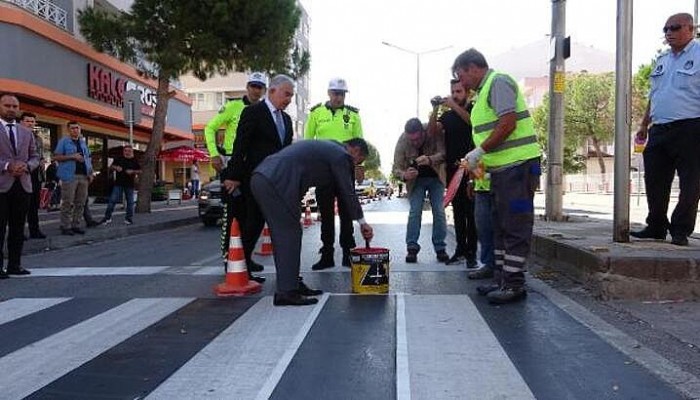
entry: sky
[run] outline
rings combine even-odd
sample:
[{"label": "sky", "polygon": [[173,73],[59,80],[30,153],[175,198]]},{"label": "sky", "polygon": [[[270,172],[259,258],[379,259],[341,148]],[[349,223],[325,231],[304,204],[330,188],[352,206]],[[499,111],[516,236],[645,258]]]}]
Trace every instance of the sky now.
[{"label": "sky", "polygon": [[[551,0],[311,0],[301,0],[310,17],[310,105],[328,100],[327,89],[328,81],[334,77],[344,77],[350,86],[345,102],[360,109],[365,138],[379,149],[384,173],[390,172],[393,156],[393,149],[407,119],[416,116],[416,55],[381,44],[387,42],[416,53],[452,46],[445,50],[420,55],[420,79],[419,116],[425,123],[430,109],[429,98],[449,94],[450,67],[458,54],[473,46],[489,58],[544,38],[551,32]],[[566,4],[566,34],[577,42],[615,53],[617,4],[616,0],[568,0]],[[678,12],[694,13],[695,0],[642,0],[633,2],[633,71],[641,64],[652,60],[657,50],[664,48],[662,28],[668,16]]]}]

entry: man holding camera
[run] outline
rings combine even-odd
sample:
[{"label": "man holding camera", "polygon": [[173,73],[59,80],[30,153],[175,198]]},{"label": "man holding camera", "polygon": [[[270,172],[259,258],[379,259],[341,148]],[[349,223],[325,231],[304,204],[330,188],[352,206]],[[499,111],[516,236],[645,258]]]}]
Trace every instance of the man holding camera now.
[{"label": "man holding camera", "polygon": [[446,220],[443,204],[446,177],[444,164],[445,158],[445,145],[442,135],[427,135],[422,123],[418,118],[411,118],[405,125],[404,133],[400,137],[395,148],[393,174],[406,183],[407,195],[409,199],[410,207],[406,236],[407,254],[406,263],[416,263],[418,254],[421,248],[418,242],[420,235],[423,202],[427,191],[430,200],[433,217],[432,241],[438,262],[448,262],[449,257],[445,250]]},{"label": "man holding camera", "polygon": [[[433,109],[428,126],[428,136],[444,135],[445,149],[445,161],[447,176],[447,183],[451,181],[454,174],[458,171],[461,158],[474,148],[471,132],[470,117],[467,102],[467,92],[457,79],[452,79],[451,84],[451,96],[444,98],[437,96],[431,100]],[[474,201],[467,196],[467,188],[469,181],[469,176],[465,174],[452,201],[454,226],[457,246],[453,255],[446,264],[454,264],[466,262],[467,268],[475,268],[477,264],[476,260],[477,236],[474,213]]]}]

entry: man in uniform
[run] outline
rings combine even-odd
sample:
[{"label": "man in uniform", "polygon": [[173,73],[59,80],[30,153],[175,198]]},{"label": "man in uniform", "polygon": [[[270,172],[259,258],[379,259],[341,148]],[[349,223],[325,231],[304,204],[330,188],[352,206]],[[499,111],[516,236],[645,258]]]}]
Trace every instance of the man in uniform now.
[{"label": "man in uniform", "polygon": [[454,74],[466,89],[477,91],[477,98],[471,113],[475,148],[464,156],[471,170],[475,170],[480,160],[491,177],[491,194],[493,201],[493,222],[495,249],[496,284],[478,287],[480,294],[487,295],[490,302],[500,304],[518,301],[526,297],[525,282],[526,257],[529,253],[534,221],[534,192],[538,184],[541,172],[540,161],[541,150],[537,142],[534,127],[524,97],[517,84],[510,76],[490,69],[483,55],[473,48],[464,52],[457,57],[452,68]]},{"label": "man in uniform", "polygon": [[[462,156],[474,148],[471,131],[469,110],[472,106],[467,104],[467,93],[458,80],[454,79],[451,82],[451,96],[444,98],[438,97],[431,100],[433,109],[428,126],[428,135],[444,135],[445,147],[445,163],[447,175],[446,181],[450,182],[459,168],[459,163]],[[468,197],[467,189],[469,177],[466,173],[452,201],[456,246],[453,256],[448,260],[446,264],[466,263],[467,268],[476,268],[477,234],[474,213],[474,201]],[[448,108],[440,114],[441,107]]]},{"label": "man in uniform", "polygon": [[[647,227],[640,231],[630,233],[632,237],[641,238],[664,239],[670,230],[673,245],[688,246],[688,236],[694,231],[700,194],[700,46],[694,39],[694,23],[691,15],[683,13],[669,17],[662,31],[671,49],[659,55],[650,76],[651,87],[648,105],[636,138],[643,140],[649,139],[644,151],[645,181],[648,208]],[[669,221],[667,215],[672,182],[677,171],[680,190],[677,204]]]},{"label": "man in uniform", "polygon": [[[249,75],[246,87],[247,94],[240,98],[231,98],[207,124],[204,131],[205,142],[210,155],[211,163],[215,170],[220,173],[226,163],[223,157],[232,153],[238,125],[243,109],[249,105],[257,103],[265,94],[268,80],[263,72],[254,72]],[[240,196],[226,198],[223,218],[225,222],[222,226],[221,237],[221,245],[222,255],[225,259],[228,251],[230,226],[234,217],[243,225],[245,217],[244,205]],[[263,270],[262,266],[252,261],[248,266],[249,271],[258,272]],[[218,130],[224,124],[226,127],[222,145],[217,140]],[[220,153],[220,148],[225,154]]]},{"label": "man in uniform", "polygon": [[[305,139],[332,140],[339,142],[344,142],[353,138],[362,138],[363,133],[358,109],[345,104],[345,96],[348,91],[346,80],[339,78],[335,78],[329,81],[328,89],[329,101],[324,104],[318,104],[311,108],[306,124]],[[334,267],[335,218],[334,216],[335,188],[331,185],[316,188],[316,198],[321,219],[321,238],[323,245],[320,251],[321,259],[311,267],[314,271]],[[353,234],[352,220],[343,206],[339,203],[340,232],[339,239],[343,254],[342,265],[350,267],[350,250],[356,246]]]}]

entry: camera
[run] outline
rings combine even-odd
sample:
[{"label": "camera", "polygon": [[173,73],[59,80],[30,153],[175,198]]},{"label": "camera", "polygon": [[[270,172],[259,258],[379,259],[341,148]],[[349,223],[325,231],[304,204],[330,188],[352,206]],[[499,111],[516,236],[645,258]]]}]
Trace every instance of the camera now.
[{"label": "camera", "polygon": [[445,99],[441,96],[434,96],[430,101],[432,106],[435,107],[436,107],[444,103],[445,101]]}]

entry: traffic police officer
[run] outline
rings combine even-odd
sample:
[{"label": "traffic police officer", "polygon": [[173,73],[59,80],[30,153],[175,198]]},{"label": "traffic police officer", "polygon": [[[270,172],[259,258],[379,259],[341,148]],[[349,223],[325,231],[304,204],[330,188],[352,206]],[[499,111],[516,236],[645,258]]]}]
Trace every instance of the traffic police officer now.
[{"label": "traffic police officer", "polygon": [[541,152],[525,99],[516,82],[508,75],[491,70],[482,54],[473,48],[459,55],[451,68],[465,88],[477,91],[477,98],[471,113],[475,148],[464,156],[471,170],[475,170],[481,161],[491,178],[491,194],[493,202],[493,222],[495,249],[495,275],[498,280],[496,284],[478,287],[479,293],[488,297],[491,303],[511,303],[522,299],[527,295],[524,287],[525,281],[526,258],[529,253],[534,221],[534,193],[541,175],[540,158]]},{"label": "traffic police officer", "polygon": [[[362,138],[363,133],[358,109],[345,104],[345,96],[348,91],[346,80],[339,78],[330,79],[328,89],[329,101],[324,104],[320,103],[311,108],[307,121],[304,139],[333,140],[341,143],[353,138]],[[334,257],[335,227],[334,208],[335,190],[332,186],[316,187],[316,196],[319,212],[321,216],[321,238],[323,245],[320,252],[321,260],[312,266],[312,270],[319,270],[335,266]],[[343,253],[342,265],[350,267],[350,250],[356,246],[353,234],[352,220],[342,206],[339,206],[340,228],[339,240]]]},{"label": "traffic police officer", "polygon": [[[247,94],[240,98],[231,98],[207,124],[204,131],[205,141],[213,167],[219,174],[226,164],[225,156],[232,154],[235,137],[241,113],[246,106],[257,103],[265,95],[267,84],[267,76],[261,72],[253,72],[249,75],[246,87]],[[222,224],[221,239],[221,249],[224,259],[228,250],[230,237],[229,230],[234,217],[242,224],[245,217],[244,208],[241,204],[241,197],[237,196],[227,199],[223,217],[226,223]],[[226,125],[223,143],[219,144],[217,134],[220,127]],[[259,264],[251,263],[248,267],[249,272],[260,272],[263,268]],[[256,276],[257,281],[263,279]],[[219,153],[222,149],[224,154]]]},{"label": "traffic police officer", "polygon": [[[693,17],[685,12],[669,17],[663,29],[666,41],[671,48],[658,56],[650,76],[651,86],[648,105],[637,135],[638,140],[649,139],[643,153],[645,170],[644,174],[648,207],[647,227],[640,231],[630,232],[631,236],[644,239],[665,239],[669,231],[674,245],[688,246],[688,238],[695,229],[700,191],[700,45],[695,39]],[[670,222],[667,215],[673,179],[677,172],[680,192]]]}]

